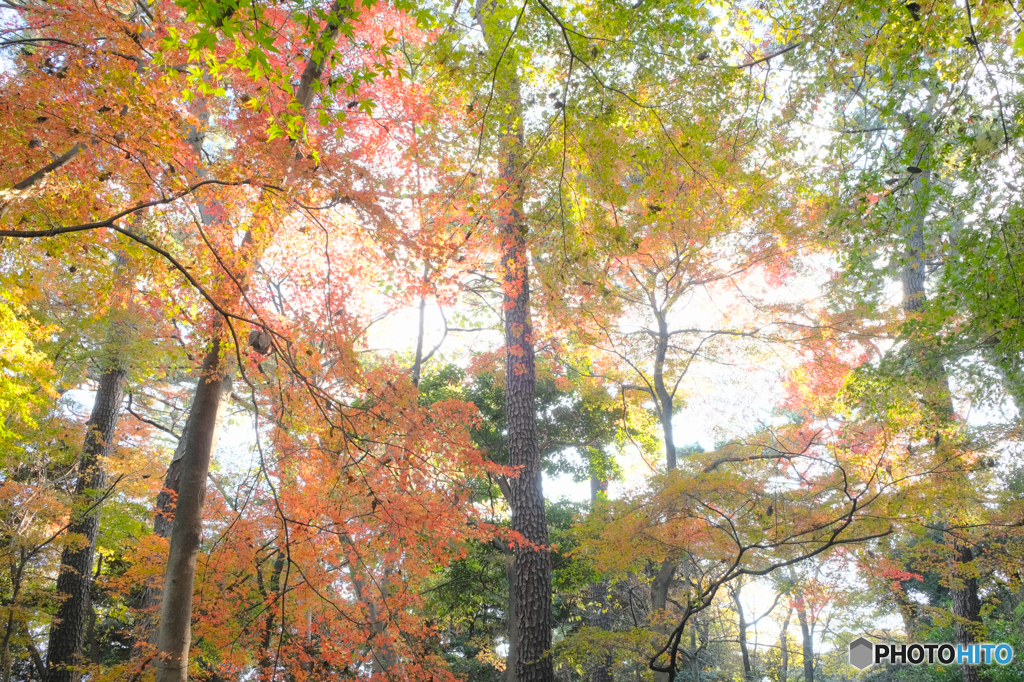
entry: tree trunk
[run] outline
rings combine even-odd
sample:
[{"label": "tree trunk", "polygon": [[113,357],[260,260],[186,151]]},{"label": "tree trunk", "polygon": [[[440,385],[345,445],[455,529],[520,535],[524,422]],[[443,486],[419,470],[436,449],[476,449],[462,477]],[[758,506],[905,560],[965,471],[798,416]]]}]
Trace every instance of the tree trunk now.
[{"label": "tree trunk", "polygon": [[77,682],[81,675],[72,668],[80,662],[90,609],[90,591],[93,561],[99,526],[101,505],[99,497],[106,486],[106,476],[101,460],[111,452],[124,397],[124,385],[127,374],[126,369],[116,366],[102,374],[89,422],[75,490],[75,507],[67,533],[82,536],[83,542],[77,546],[64,547],[61,557],[61,568],[56,585],[57,593],[63,598],[51,627],[47,655],[47,682]]},{"label": "tree trunk", "polygon": [[[660,311],[655,308],[654,313],[658,323],[659,332],[657,342],[653,376],[654,389],[660,422],[662,427],[667,471],[674,471],[677,467],[676,452],[672,419],[674,408],[674,400],[664,381],[664,365],[668,347],[669,337],[667,323]],[[676,561],[671,556],[663,561],[651,586],[652,617],[664,618],[667,605],[668,593],[675,573]],[[655,672],[655,682],[669,682],[669,673]],[[655,627],[657,632],[667,636],[669,630],[666,623]]]},{"label": "tree trunk", "polygon": [[788,628],[792,613],[792,608],[790,608],[783,623],[780,633],[780,645],[781,651],[780,674],[778,682],[786,682],[788,678],[789,657],[788,640]]},{"label": "tree trunk", "polygon": [[[591,586],[591,601],[592,605],[588,616],[589,626],[606,631],[611,631],[611,615],[608,607],[609,585],[607,578],[602,577],[600,581]],[[590,669],[589,682],[613,682],[612,666],[614,665],[614,657],[610,649],[603,656],[598,653]],[[592,510],[602,495],[607,495],[608,485],[607,479],[599,476],[592,465],[591,478],[591,502]]]},{"label": "tree trunk", "polygon": [[0,676],[0,682],[10,682],[13,661],[11,656],[10,647],[10,642],[15,625],[13,608],[8,607],[9,611],[6,628],[2,643],[0,643]]},{"label": "tree trunk", "polygon": [[802,651],[805,682],[813,682],[814,678],[814,660],[812,628],[808,618],[802,596],[800,596],[796,603],[796,610],[801,630],[802,640]]},{"label": "tree trunk", "polygon": [[[536,430],[535,397],[535,364],[529,304],[529,290],[525,219],[521,212],[521,198],[500,225],[503,242],[502,261],[506,265],[505,282],[506,401],[509,466],[520,468],[519,474],[510,481],[513,500],[512,528],[536,547],[518,546],[515,553],[515,593],[517,601],[517,633],[519,641],[516,661],[517,679],[522,682],[547,682],[554,679],[553,664],[549,651],[551,644],[551,567],[539,448]],[[504,178],[512,179],[519,166],[518,154],[506,155]]]},{"label": "tree trunk", "polygon": [[915,203],[908,222],[906,238],[907,246],[904,255],[906,260],[901,273],[902,295],[902,308],[908,312],[916,312],[922,309],[926,301],[925,285],[926,273],[926,266],[923,259],[925,245],[923,231],[927,210],[927,189],[926,185],[931,173],[926,171],[915,176],[912,183],[912,198]]},{"label": "tree trunk", "polygon": [[918,621],[919,616],[917,604],[908,597],[902,583],[898,589],[893,591],[893,596],[904,624],[904,628],[907,640],[911,642],[918,641],[917,637]]},{"label": "tree trunk", "polygon": [[[611,631],[611,619],[608,607],[609,584],[607,579],[603,578],[598,582],[590,587],[590,594],[592,605],[588,620],[590,626],[606,631]],[[595,656],[590,668],[589,677],[590,682],[613,682],[612,668],[614,664],[614,657],[609,648],[603,655],[599,653]]]},{"label": "tree trunk", "polygon": [[[191,407],[171,461],[165,474],[164,484],[156,500],[156,510],[154,518],[154,533],[159,537],[170,538],[173,530],[176,501],[179,488],[182,464],[194,411]],[[224,376],[221,392],[221,398],[215,420],[213,438],[210,448],[212,454],[215,450],[220,431],[227,412],[233,382],[230,372]],[[142,597],[142,610],[147,611],[155,610],[159,603],[162,591],[159,587],[150,585],[145,588]]]},{"label": "tree trunk", "polygon": [[666,320],[659,310],[655,310],[659,331],[656,348],[656,353],[653,376],[653,380],[663,434],[666,457],[666,470],[673,471],[677,466],[677,458],[672,421],[674,409],[674,397],[667,389],[664,379],[664,366],[670,339]]},{"label": "tree trunk", "polygon": [[[978,593],[977,579],[973,577],[958,576],[960,586],[951,590],[953,613],[955,617],[954,632],[955,639],[957,644],[971,644],[979,641],[977,629],[981,622],[980,613],[981,605]],[[965,566],[974,560],[973,550],[967,546],[959,546],[957,550],[956,563],[960,566]],[[977,667],[962,663],[961,668],[964,682],[980,682],[979,671]]]},{"label": "tree trunk", "polygon": [[280,598],[280,578],[285,565],[285,555],[278,551],[273,563],[269,583],[265,586],[263,581],[260,567],[256,568],[258,583],[264,600],[271,599],[264,621],[258,665],[258,679],[262,682],[272,682],[275,677],[275,658],[271,647],[275,630],[276,612]]},{"label": "tree trunk", "polygon": [[216,434],[217,416],[225,380],[220,339],[214,339],[205,358],[192,406],[180,468],[180,478],[160,613],[160,627],[158,637],[157,682],[183,682],[187,681],[188,655],[191,640],[191,611],[196,564],[202,536],[202,516],[213,443]]},{"label": "tree trunk", "polygon": [[732,596],[738,616],[738,631],[741,654],[744,673],[744,680],[748,681],[753,679],[751,660],[747,639],[747,625],[741,601],[741,586],[738,584],[732,591]]},{"label": "tree trunk", "polygon": [[506,357],[506,394],[508,457],[510,466],[520,468],[517,476],[510,481],[512,497],[512,528],[534,546],[517,546],[514,563],[517,629],[516,678],[519,682],[551,682],[554,678],[551,644],[551,566],[539,447],[536,428],[534,344],[530,310],[529,259],[527,245],[528,224],[522,208],[525,191],[526,153],[522,116],[523,104],[514,50],[506,50],[505,38],[509,28],[497,25],[493,18],[494,4],[480,0],[476,7],[478,19],[492,56],[497,63],[496,99],[503,130],[498,142],[500,199],[496,202],[497,225],[500,238]]},{"label": "tree trunk", "polygon": [[[909,258],[903,272],[903,308],[908,312],[920,312],[928,301],[925,290],[924,265],[921,254],[924,248],[923,229],[927,212],[927,183],[931,176],[927,171],[916,176],[913,184],[915,205],[910,223],[907,254]],[[976,642],[976,623],[981,623],[977,579],[973,577],[963,577],[961,569],[954,571],[954,581],[959,587],[951,588],[952,610],[955,619],[954,632],[956,644],[970,644]],[[928,404],[939,414],[949,418],[953,418],[954,410],[947,372],[940,357],[935,349],[925,344],[918,344],[916,351],[922,359],[924,377],[933,383],[936,394],[928,400]],[[973,550],[968,546],[957,545],[954,562],[959,568],[970,563],[974,558]],[[980,678],[977,668],[964,663],[962,667],[963,682],[979,682]],[[938,447],[940,440],[937,434],[935,441]]]},{"label": "tree trunk", "polygon": [[[657,573],[651,584],[651,603],[652,607],[651,614],[652,619],[664,619],[669,589],[676,570],[676,563],[670,559],[665,559],[661,564]],[[654,627],[655,632],[667,636],[669,632],[668,623],[656,623]],[[670,682],[669,673],[655,672],[654,678],[656,682]]]},{"label": "tree trunk", "polygon": [[[690,661],[691,679],[694,682],[699,682],[700,676],[700,664],[698,654],[697,635],[698,621],[695,617],[690,633],[690,641],[691,651],[695,654],[689,657]],[[702,634],[704,641],[708,641],[708,635],[707,628],[703,628],[705,630]]]},{"label": "tree trunk", "polygon": [[515,593],[515,567],[514,556],[508,557],[506,572],[509,593],[508,598],[507,628],[508,644],[508,652],[506,658],[506,668],[503,678],[505,682],[515,682],[517,678],[516,673],[516,664],[518,653],[518,628],[517,599]]}]

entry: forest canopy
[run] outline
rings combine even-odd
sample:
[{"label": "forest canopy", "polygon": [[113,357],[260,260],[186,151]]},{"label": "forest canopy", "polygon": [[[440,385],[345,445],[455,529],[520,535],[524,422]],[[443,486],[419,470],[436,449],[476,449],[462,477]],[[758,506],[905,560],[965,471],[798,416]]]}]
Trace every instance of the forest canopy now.
[{"label": "forest canopy", "polygon": [[500,682],[816,682],[1005,682],[1024,679],[1024,662],[850,665],[849,646],[860,638],[886,646],[1007,643],[1024,656],[1024,450],[1024,205],[1018,173],[1024,165],[1024,16],[1014,1],[544,0],[421,3],[414,0],[2,0],[0,25],[0,682],[300,682],[338,679]]}]

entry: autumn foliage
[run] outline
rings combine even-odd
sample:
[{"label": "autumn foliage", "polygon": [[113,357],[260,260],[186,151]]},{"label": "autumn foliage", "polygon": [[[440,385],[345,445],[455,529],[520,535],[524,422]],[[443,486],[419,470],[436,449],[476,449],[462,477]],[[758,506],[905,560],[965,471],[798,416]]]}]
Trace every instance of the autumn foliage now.
[{"label": "autumn foliage", "polygon": [[[1023,482],[1018,443],[1024,388],[1020,319],[1021,230],[1019,16],[1003,5],[859,2],[805,8],[788,3],[563,3],[265,2],[28,0],[0,8],[0,682],[367,679],[533,681],[862,679],[841,654],[856,635],[888,641],[1020,642]],[[1012,680],[1021,668],[916,669],[921,679]]]}]

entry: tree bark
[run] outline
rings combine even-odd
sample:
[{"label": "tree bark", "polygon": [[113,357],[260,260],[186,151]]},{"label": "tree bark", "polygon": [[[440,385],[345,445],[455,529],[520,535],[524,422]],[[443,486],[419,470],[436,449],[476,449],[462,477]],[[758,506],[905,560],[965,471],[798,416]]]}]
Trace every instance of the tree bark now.
[{"label": "tree bark", "polygon": [[674,397],[667,389],[664,379],[664,367],[670,338],[667,323],[663,314],[659,310],[654,310],[658,325],[658,335],[656,347],[656,353],[653,376],[654,389],[656,394],[659,411],[659,417],[663,432],[666,461],[666,469],[671,472],[677,468],[677,458],[672,421],[674,409]]},{"label": "tree bark", "polygon": [[75,508],[67,533],[81,536],[84,542],[77,546],[64,547],[61,557],[61,568],[56,585],[57,593],[63,597],[51,627],[47,655],[47,682],[77,682],[81,674],[73,668],[80,662],[90,610],[90,593],[93,561],[99,528],[101,504],[99,498],[106,486],[106,475],[101,460],[111,452],[124,397],[124,386],[127,374],[124,368],[116,366],[102,374],[89,422],[75,490]]},{"label": "tree bark", "polygon": [[[535,397],[535,364],[529,303],[529,281],[526,239],[526,222],[521,210],[522,189],[509,214],[501,219],[499,227],[503,242],[502,261],[504,265],[506,367],[506,399],[509,466],[520,468],[518,475],[510,482],[513,500],[512,528],[533,545],[517,547],[515,554],[515,592],[517,603],[517,679],[521,682],[547,682],[554,679],[553,664],[549,651],[551,646],[551,567],[539,448],[536,430]],[[522,132],[505,155],[503,180],[521,185],[516,177],[519,171]]]},{"label": "tree bark", "polygon": [[271,647],[276,623],[276,611],[280,597],[280,578],[285,565],[285,555],[281,552],[277,552],[272,567],[269,583],[264,587],[260,566],[256,568],[258,581],[264,600],[271,599],[264,621],[258,665],[258,679],[262,682],[271,682],[275,676],[274,666],[275,662],[273,652]]},{"label": "tree bark", "polygon": [[516,669],[516,663],[518,655],[518,629],[517,598],[515,594],[515,567],[514,556],[508,557],[508,563],[506,567],[506,575],[508,583],[508,621],[507,625],[508,651],[506,658],[506,668],[503,678],[506,682],[513,682],[517,680]]},{"label": "tree bark", "polygon": [[732,591],[732,596],[738,616],[738,626],[739,642],[744,673],[744,680],[753,680],[751,660],[747,638],[747,625],[741,601],[741,586],[738,584]]},{"label": "tree bark", "polygon": [[157,642],[158,654],[156,682],[183,682],[187,681],[188,655],[191,640],[191,612],[195,572],[202,534],[202,516],[208,476],[217,424],[217,415],[225,381],[225,363],[221,356],[221,341],[215,338],[204,360],[194,399],[180,467],[180,478],[160,613],[160,626]]},{"label": "tree bark", "polygon": [[[662,562],[656,575],[651,584],[651,603],[652,607],[651,614],[652,618],[664,618],[666,609],[669,589],[675,573],[676,565],[675,561],[667,558]],[[655,631],[663,635],[667,636],[670,631],[666,623],[656,623],[654,627]],[[655,672],[654,678],[656,682],[670,682],[669,673]]]},{"label": "tree bark", "polygon": [[[907,313],[921,312],[927,302],[923,261],[924,239],[923,232],[928,208],[927,183],[930,179],[930,172],[926,171],[914,177],[913,194],[914,206],[909,224],[907,254],[908,261],[903,270],[903,308]],[[973,550],[969,546],[957,544],[955,548],[954,564],[958,567],[953,578],[959,586],[951,588],[952,611],[955,618],[954,635],[957,644],[970,644],[976,642],[976,625],[981,623],[977,579],[973,577],[962,577],[963,566],[974,560]],[[914,349],[921,359],[924,378],[933,383],[936,394],[928,400],[928,404],[939,414],[949,418],[953,418],[954,410],[947,372],[941,358],[931,345],[918,343]],[[980,682],[978,668],[964,663],[962,669],[963,682]],[[936,446],[941,441],[936,434]]]},{"label": "tree bark", "polygon": [[551,647],[551,609],[552,605],[551,568],[539,446],[536,430],[535,386],[536,376],[530,305],[530,285],[527,241],[528,225],[523,209],[525,189],[526,156],[521,88],[514,49],[506,49],[504,38],[509,28],[496,25],[493,19],[494,3],[479,0],[476,7],[477,17],[492,56],[497,63],[496,100],[503,129],[498,140],[500,198],[496,203],[497,226],[500,239],[506,356],[506,394],[508,457],[510,466],[519,468],[519,473],[510,483],[512,498],[512,527],[531,545],[517,547],[514,562],[517,629],[516,678],[519,682],[553,682],[554,674]]},{"label": "tree bark", "polygon": [[[957,644],[971,644],[979,641],[977,629],[981,622],[980,614],[981,604],[978,593],[978,584],[976,578],[959,576],[960,586],[951,589],[953,612],[955,617],[954,632],[955,639]],[[974,558],[973,550],[967,546],[958,546],[955,561],[960,566],[964,566],[970,563]],[[964,682],[980,682],[979,669],[966,663],[961,663],[961,669]]]},{"label": "tree bark", "polygon": [[[608,604],[609,590],[609,581],[603,576],[600,581],[591,586],[591,612],[587,615],[590,626],[606,631],[611,631],[612,622]],[[610,649],[603,655],[598,654],[590,669],[589,678],[590,682],[613,682],[612,668],[614,664],[614,657]],[[591,509],[595,506],[600,498],[608,492],[608,480],[598,475],[592,464],[591,479]]]},{"label": "tree bark", "polygon": [[[674,410],[674,398],[667,389],[664,379],[664,366],[668,348],[669,336],[667,322],[661,312],[654,307],[652,297],[652,306],[658,325],[658,332],[653,377],[654,390],[663,434],[667,471],[674,471],[677,467],[676,451],[672,418]],[[671,556],[663,561],[655,578],[652,582],[651,589],[652,616],[663,617],[667,605],[668,593],[675,573],[676,563]],[[669,682],[670,677],[668,673],[655,672],[655,682]],[[654,629],[661,634],[668,635],[667,625],[659,625]]]},{"label": "tree bark", "polygon": [[780,642],[781,654],[780,673],[778,682],[786,682],[788,679],[789,657],[788,640],[788,629],[792,613],[792,608],[790,608],[783,623],[780,633]]},{"label": "tree bark", "polygon": [[[156,501],[156,512],[154,518],[154,533],[159,537],[170,538],[173,530],[176,501],[179,488],[182,464],[189,432],[194,413],[191,407],[171,461],[165,474],[164,483]],[[213,440],[211,444],[211,453],[215,451],[217,442],[227,411],[233,382],[231,372],[224,376],[221,392],[221,398],[215,420]],[[159,603],[162,591],[159,587],[147,586],[144,591],[142,599],[142,607],[144,611],[154,609]]]},{"label": "tree bark", "polygon": [[796,603],[796,611],[801,630],[802,642],[802,651],[805,682],[813,682],[814,678],[814,667],[813,634],[811,625],[808,618],[802,595],[800,595]]}]

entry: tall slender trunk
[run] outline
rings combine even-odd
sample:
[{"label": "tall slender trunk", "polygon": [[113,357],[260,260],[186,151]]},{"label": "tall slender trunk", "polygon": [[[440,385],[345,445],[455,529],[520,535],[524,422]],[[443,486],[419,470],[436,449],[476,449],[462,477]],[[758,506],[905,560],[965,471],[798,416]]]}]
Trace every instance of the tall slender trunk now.
[{"label": "tall slender trunk", "polygon": [[374,653],[372,669],[374,675],[384,677],[402,677],[401,671],[395,669],[399,662],[398,656],[393,646],[379,636],[385,633],[389,625],[388,608],[386,602],[391,593],[391,585],[392,579],[396,572],[391,566],[385,563],[379,585],[381,596],[381,609],[374,606],[371,610],[373,622],[373,628],[377,641],[383,642],[374,647]]},{"label": "tall slender trunk", "polygon": [[786,618],[783,622],[780,632],[780,646],[781,652],[780,673],[778,682],[786,682],[788,678],[789,658],[789,640],[788,629],[793,610],[792,606],[787,612]]},{"label": "tall slender trunk", "polygon": [[654,387],[663,434],[666,459],[666,469],[671,472],[677,468],[677,458],[672,421],[674,409],[674,396],[668,391],[664,378],[664,367],[670,338],[666,319],[662,313],[655,309],[658,326],[658,332],[653,378]]},{"label": "tall slender trunk", "polygon": [[5,632],[2,643],[0,643],[0,682],[10,682],[13,661],[11,656],[10,645],[10,641],[15,627],[14,614],[13,609],[9,609]]},{"label": "tall slender trunk", "polygon": [[160,626],[157,641],[159,655],[156,662],[156,682],[183,682],[187,681],[188,655],[191,642],[191,611],[195,573],[202,533],[202,516],[219,406],[225,381],[225,363],[221,355],[221,341],[215,338],[204,360],[193,403],[190,423],[184,438],[185,442],[180,471],[180,478],[160,613]]},{"label": "tall slender trunk", "polygon": [[753,680],[751,660],[747,638],[747,625],[741,601],[741,587],[738,583],[732,591],[732,598],[734,602],[738,618],[738,631],[741,654],[744,673],[744,680]]},{"label": "tall slender trunk", "polygon": [[498,141],[500,196],[496,204],[497,225],[500,238],[506,355],[506,405],[509,466],[519,467],[519,473],[510,483],[512,498],[512,528],[533,545],[516,548],[514,563],[517,629],[516,678],[519,682],[550,682],[555,678],[550,652],[552,637],[552,608],[551,566],[539,447],[536,429],[535,385],[536,375],[530,304],[530,285],[527,237],[528,225],[523,209],[525,189],[526,153],[522,115],[523,105],[515,51],[504,43],[509,28],[497,25],[493,18],[494,3],[479,0],[475,9],[491,54],[497,64],[496,101],[503,130]]},{"label": "tall slender trunk", "polygon": [[[154,519],[154,534],[163,538],[170,538],[173,530],[176,501],[180,483],[183,457],[194,412],[190,407],[189,413],[165,476],[163,486],[157,498]],[[210,447],[211,453],[215,451],[222,424],[227,412],[232,384],[232,375],[229,373],[225,375],[221,393],[221,397],[213,429],[213,440]],[[148,612],[155,610],[160,603],[162,590],[159,586],[148,585],[144,589],[142,597],[142,610]],[[148,632],[155,635],[153,618],[143,615],[145,621],[140,629],[143,635]]]},{"label": "tall slender trunk", "polygon": [[418,328],[417,341],[414,361],[411,373],[411,378],[413,385],[418,387],[422,373],[423,357],[423,348],[425,332],[425,313],[426,301],[425,297],[421,296],[419,301],[418,312]]},{"label": "tall slender trunk", "polygon": [[261,639],[258,666],[258,679],[262,682],[271,682],[274,678],[274,657],[271,647],[275,627],[278,604],[280,599],[280,579],[285,563],[285,555],[281,552],[277,552],[273,563],[269,582],[264,586],[261,569],[257,567],[257,575],[259,587],[265,600],[270,599],[263,625],[263,634]]},{"label": "tall slender trunk", "polygon": [[[608,603],[609,599],[609,583],[607,578],[602,577],[599,581],[591,586],[590,595],[592,605],[588,617],[588,624],[592,627],[607,631],[611,630],[611,616]],[[614,664],[614,658],[610,649],[603,654],[598,653],[590,667],[589,682],[613,682],[612,668]],[[607,494],[608,486],[608,480],[598,475],[595,467],[591,466],[591,509],[602,496]]]},{"label": "tall slender trunk", "polygon": [[[521,212],[522,188],[509,213],[501,219],[502,261],[505,265],[504,282],[505,296],[506,400],[509,465],[520,468],[518,475],[510,482],[513,500],[512,528],[534,546],[519,546],[515,553],[515,592],[517,603],[517,680],[524,682],[547,682],[554,679],[553,664],[549,650],[551,646],[551,567],[539,447],[536,431],[535,394],[535,364],[530,313],[530,298],[525,216]],[[505,157],[504,180],[522,185],[519,174],[522,139],[521,133]]]},{"label": "tall slender trunk", "polygon": [[[691,627],[690,636],[690,642],[691,650],[695,655],[689,657],[690,662],[691,680],[694,682],[699,682],[700,676],[700,663],[699,658],[696,654],[698,646],[697,643],[697,632],[700,615],[698,614]],[[702,634],[704,641],[707,641],[708,637],[707,627],[704,626]]]},{"label": "tall slender trunk", "polygon": [[805,682],[813,682],[814,678],[814,670],[813,629],[808,617],[802,595],[799,595],[795,607],[801,630],[803,665]]},{"label": "tall slender trunk", "polygon": [[77,682],[81,674],[73,668],[80,662],[90,611],[90,591],[93,561],[100,522],[101,496],[107,483],[102,461],[112,450],[118,420],[121,412],[127,371],[116,364],[101,376],[93,408],[86,427],[87,431],[75,492],[75,507],[67,533],[81,536],[82,543],[65,547],[61,556],[61,567],[56,586],[58,595],[63,597],[51,627],[47,652],[47,682]]},{"label": "tall slender trunk", "polygon": [[[667,471],[674,471],[677,465],[672,418],[674,410],[674,398],[667,388],[664,379],[664,366],[668,348],[669,337],[667,322],[655,305],[652,293],[652,307],[658,323],[658,332],[653,377],[654,390],[660,423],[662,427]],[[676,562],[675,557],[667,557],[662,563],[651,585],[652,616],[664,618],[670,587],[675,574]],[[669,682],[669,673],[655,672],[655,682]],[[660,624],[654,628],[658,632],[667,636],[669,629],[667,624]]]}]

